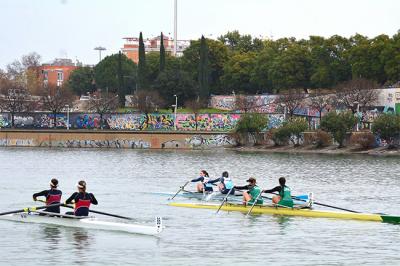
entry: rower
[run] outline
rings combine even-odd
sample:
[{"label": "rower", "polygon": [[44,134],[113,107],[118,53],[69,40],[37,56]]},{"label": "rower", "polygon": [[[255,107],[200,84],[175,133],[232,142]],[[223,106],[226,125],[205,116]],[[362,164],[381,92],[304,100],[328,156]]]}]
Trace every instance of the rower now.
[{"label": "rower", "polygon": [[219,191],[223,194],[228,194],[230,190],[230,194],[234,195],[235,193],[234,185],[232,180],[229,176],[229,174],[226,170],[222,173],[222,177],[212,180],[208,181],[208,183],[215,184],[213,183],[220,182],[218,185]]},{"label": "rower", "polygon": [[[63,192],[57,189],[58,185],[58,180],[54,178],[49,182],[50,188],[49,190],[44,190],[40,192],[33,194],[33,200],[37,202],[37,197],[44,196],[46,199],[46,205],[48,205],[57,204],[61,202],[62,193]],[[60,206],[56,206],[54,207],[49,207],[43,210],[47,212],[60,213]]]},{"label": "rower", "polygon": [[82,180],[78,182],[76,186],[77,186],[78,192],[74,192],[66,201],[65,204],[70,204],[74,202],[74,212],[68,212],[65,214],[71,214],[77,216],[88,216],[89,213],[89,209],[91,204],[97,205],[99,203],[98,202],[92,193],[90,193],[86,192],[86,182]]},{"label": "rower", "polygon": [[263,190],[262,193],[270,193],[277,192],[280,194],[278,195],[273,196],[272,201],[275,204],[282,205],[288,207],[293,207],[293,201],[291,195],[291,190],[288,186],[284,185],[286,184],[286,180],[283,176],[279,178],[279,183],[280,185],[275,187],[275,188],[267,190]]},{"label": "rower", "polygon": [[200,171],[200,176],[197,178],[191,180],[191,182],[201,182],[196,185],[197,188],[197,192],[213,192],[213,188],[211,183],[209,183],[209,175],[207,171],[203,170]]},{"label": "rower", "polygon": [[261,190],[257,185],[256,183],[256,179],[254,177],[250,177],[246,182],[248,182],[248,185],[242,186],[234,186],[234,188],[240,190],[244,189],[249,190],[244,192],[243,193],[243,204],[245,205],[250,204],[254,204],[254,202],[257,198],[257,200],[256,204],[263,204],[263,199],[260,197],[259,196],[262,191]]}]

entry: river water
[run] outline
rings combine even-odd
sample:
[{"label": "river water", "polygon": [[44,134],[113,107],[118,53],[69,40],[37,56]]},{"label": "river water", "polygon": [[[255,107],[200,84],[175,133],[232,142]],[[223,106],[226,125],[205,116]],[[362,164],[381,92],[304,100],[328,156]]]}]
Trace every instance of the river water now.
[{"label": "river water", "polygon": [[161,215],[166,228],[159,238],[114,232],[0,221],[0,265],[229,265],[348,265],[400,265],[400,225],[318,218],[286,217],[263,215],[245,218],[243,213],[221,212],[217,216],[213,210],[186,209],[168,206],[166,196],[146,192],[175,192],[188,178],[195,178],[201,169],[206,169],[214,178],[227,169],[237,184],[244,184],[247,177],[254,176],[263,188],[271,188],[277,185],[278,176],[286,176],[288,184],[296,195],[314,191],[316,201],[359,211],[378,212],[400,215],[400,166],[398,158],[350,156],[289,155],[220,150],[206,151],[180,151],[72,149],[45,149],[1,148],[0,153],[0,212],[34,205],[30,195],[47,188],[50,178],[57,177],[65,199],[74,192],[76,182],[82,178],[87,181],[89,191],[95,194],[100,204],[92,209],[135,217],[139,221],[152,223],[155,215]]}]

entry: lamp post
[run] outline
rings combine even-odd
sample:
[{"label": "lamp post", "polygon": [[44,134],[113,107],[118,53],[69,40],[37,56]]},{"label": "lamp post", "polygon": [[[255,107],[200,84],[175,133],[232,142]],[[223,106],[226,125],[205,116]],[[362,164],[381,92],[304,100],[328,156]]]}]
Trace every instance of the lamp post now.
[{"label": "lamp post", "polygon": [[174,95],[175,99],[174,112],[174,129],[177,130],[176,124],[177,120],[177,95]]},{"label": "lamp post", "polygon": [[90,92],[87,92],[88,98],[88,113],[89,113],[91,108],[90,105]]},{"label": "lamp post", "polygon": [[287,109],[286,104],[282,104],[280,105],[284,107],[284,121],[286,121],[286,117]]},{"label": "lamp post", "polygon": [[359,119],[360,121],[359,116],[359,103],[360,102],[356,101],[355,100],[354,105],[356,105],[356,116],[357,120],[356,127],[356,131],[359,131]]},{"label": "lamp post", "polygon": [[69,117],[69,105],[68,104],[64,106],[67,108],[67,130],[69,130],[69,122],[70,124]]}]

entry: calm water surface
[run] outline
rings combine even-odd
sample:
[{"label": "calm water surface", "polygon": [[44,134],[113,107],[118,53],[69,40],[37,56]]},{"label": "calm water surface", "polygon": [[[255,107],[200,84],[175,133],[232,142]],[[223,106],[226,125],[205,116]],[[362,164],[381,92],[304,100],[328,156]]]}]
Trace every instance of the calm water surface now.
[{"label": "calm water surface", "polygon": [[0,212],[33,205],[31,195],[48,187],[50,177],[58,177],[65,198],[74,192],[76,182],[81,179],[87,180],[89,191],[95,194],[100,204],[94,209],[135,217],[140,221],[152,223],[156,215],[163,216],[166,228],[160,238],[112,232],[0,221],[0,265],[196,265],[265,265],[269,264],[282,265],[400,265],[400,225],[367,222],[295,217],[284,217],[263,215],[245,218],[243,213],[220,212],[217,216],[213,210],[186,209],[167,206],[167,197],[144,192],[175,192],[187,179],[196,177],[200,169],[205,169],[214,177],[218,176],[225,170],[229,171],[237,183],[242,184],[250,176],[255,176],[263,188],[270,188],[276,185],[278,176],[286,176],[294,195],[313,191],[318,202],[361,211],[390,213],[400,216],[400,159],[388,158],[347,156],[287,155],[226,151],[171,151],[71,149],[39,149],[1,148],[0,153]]}]

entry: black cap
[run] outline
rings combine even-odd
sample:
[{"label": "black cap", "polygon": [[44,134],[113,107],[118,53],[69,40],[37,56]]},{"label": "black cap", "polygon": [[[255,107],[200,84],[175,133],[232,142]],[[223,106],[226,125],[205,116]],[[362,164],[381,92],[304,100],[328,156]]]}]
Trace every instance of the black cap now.
[{"label": "black cap", "polygon": [[50,186],[56,188],[58,185],[58,180],[54,178],[52,180],[51,178],[50,185]]},{"label": "black cap", "polygon": [[254,177],[250,177],[247,181],[246,179],[246,182],[255,183],[256,183],[256,179]]}]

